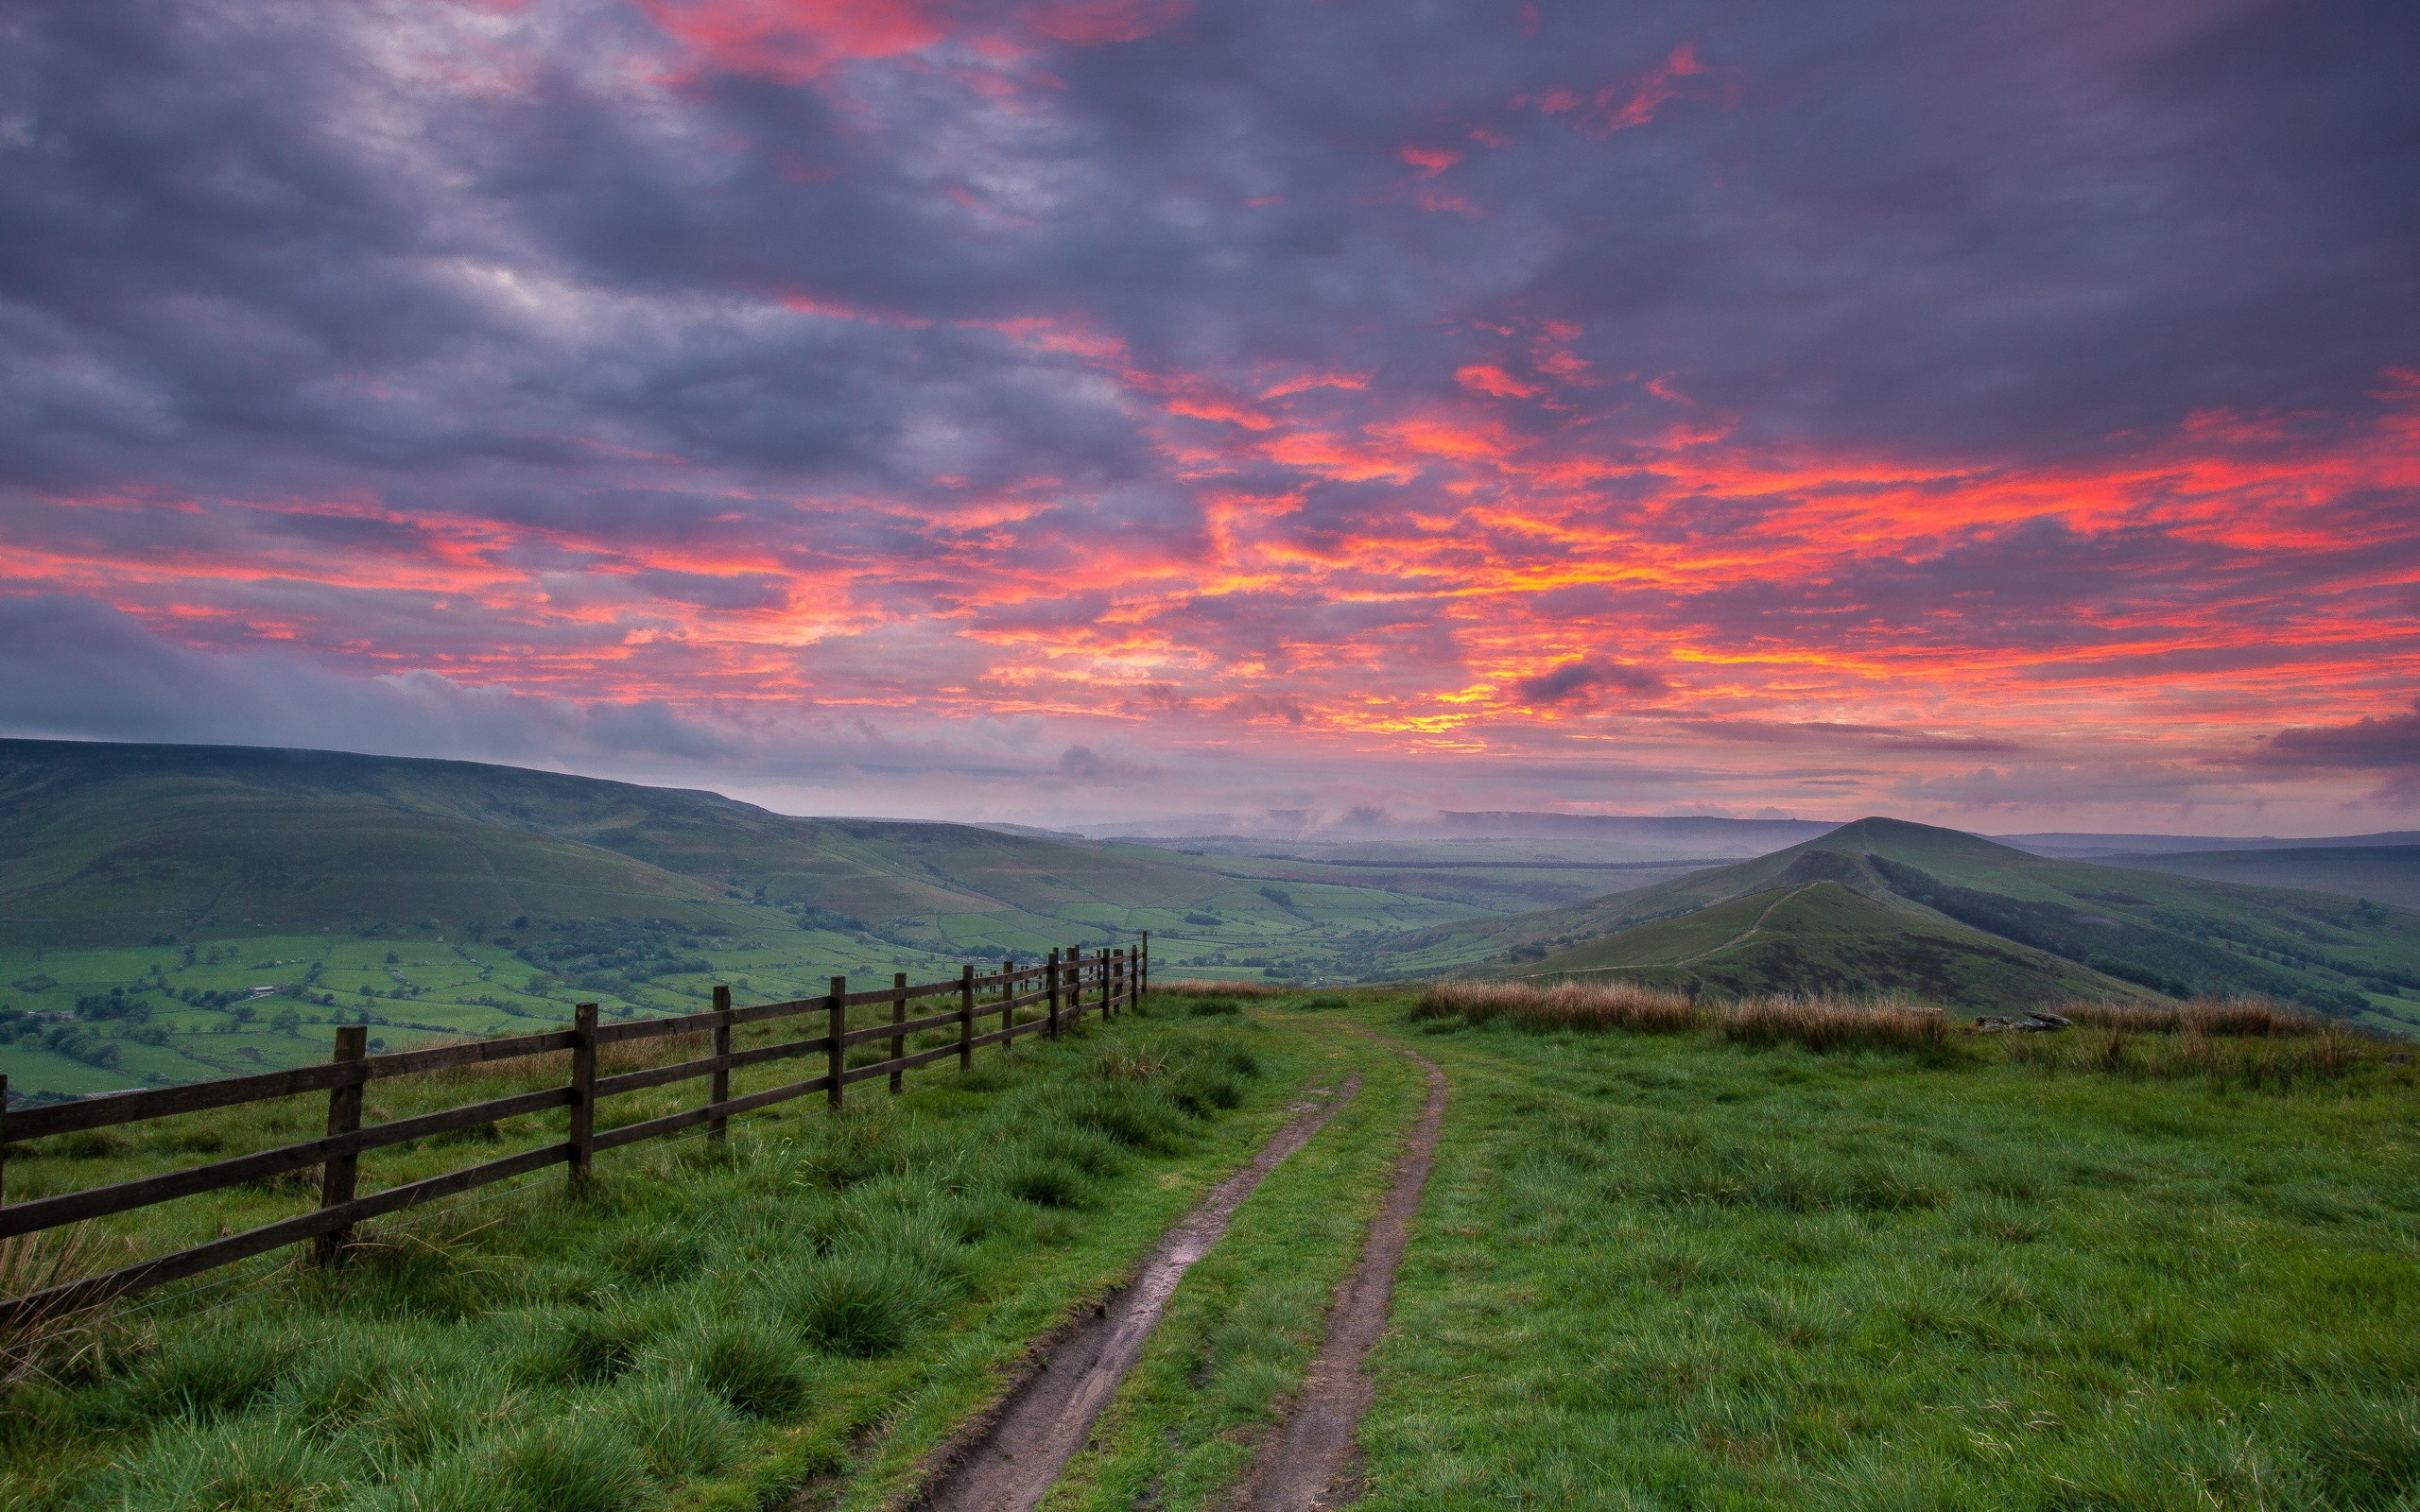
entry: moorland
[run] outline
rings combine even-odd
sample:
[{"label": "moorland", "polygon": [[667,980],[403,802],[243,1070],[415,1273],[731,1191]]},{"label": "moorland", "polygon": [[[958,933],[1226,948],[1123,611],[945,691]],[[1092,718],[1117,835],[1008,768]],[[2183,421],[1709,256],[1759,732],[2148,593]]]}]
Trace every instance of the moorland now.
[{"label": "moorland", "polygon": [[2069,999],[2264,992],[2393,1034],[2420,1022],[2420,848],[2391,841],[2127,853],[2125,836],[2032,837],[2050,853],[1881,818],[1842,826],[1710,819],[1570,820],[1547,815],[1449,815],[1450,823],[1313,835],[1108,838],[1005,827],[784,816],[718,796],[476,764],[270,749],[0,740],[0,1069],[16,1099],[179,1082],[324,1059],[339,1025],[364,1023],[380,1049],[561,1022],[576,1001],[597,1001],[608,1019],[695,1011],[718,982],[763,1000],[820,993],[831,974],[953,971],[960,963],[1151,939],[1155,960],[1187,977],[1322,986],[1466,973],[1634,981],[1713,994],[1904,992],[1971,1012]]}]

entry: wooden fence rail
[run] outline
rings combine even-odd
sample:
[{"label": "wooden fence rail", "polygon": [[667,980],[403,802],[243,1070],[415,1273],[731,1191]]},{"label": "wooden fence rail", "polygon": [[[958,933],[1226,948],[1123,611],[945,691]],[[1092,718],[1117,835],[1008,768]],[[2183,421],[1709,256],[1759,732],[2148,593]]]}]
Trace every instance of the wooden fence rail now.
[{"label": "wooden fence rail", "polygon": [[[964,1070],[977,1049],[1040,1031],[1054,1039],[1089,1011],[1107,1018],[1133,1005],[1150,983],[1149,933],[1133,950],[1053,951],[1041,962],[981,975],[969,964],[957,979],[911,987],[902,972],[887,988],[855,992],[838,976],[823,996],[733,1008],[728,988],[717,987],[708,1012],[599,1025],[595,1004],[579,1005],[570,1029],[394,1053],[366,1055],[362,1027],[339,1027],[332,1060],[320,1066],[6,1110],[6,1076],[0,1076],[0,1161],[10,1143],[325,1091],[329,1100],[324,1137],[100,1187],[0,1206],[0,1239],[38,1232],[317,1166],[322,1171],[319,1209],[0,1303],[0,1329],[117,1297],[296,1243],[309,1242],[323,1263],[339,1262],[358,1222],[562,1163],[576,1191],[587,1187],[596,1153],[707,1125],[709,1139],[723,1140],[730,1118],[819,1091],[838,1109],[847,1085],[883,1075],[897,1094],[907,1071],[954,1057]],[[361,1196],[356,1191],[359,1156],[374,1149],[558,1108],[571,1110],[564,1141]],[[365,1126],[362,1103],[367,1083],[403,1075],[494,1064],[569,1051],[569,1083]],[[608,1097],[705,1077],[706,1101],[674,1113],[599,1131],[596,1111]],[[682,1035],[706,1035],[709,1056],[609,1075],[597,1074],[597,1051],[606,1046]],[[733,1027],[819,1013],[826,1016],[822,1035],[735,1051]],[[736,1069],[820,1057],[820,1074],[734,1096],[729,1076]],[[954,1026],[955,1041],[910,1054],[907,1037]],[[848,1047],[888,1040],[884,1061],[850,1068]],[[889,1005],[887,1022],[850,1028],[849,1008]],[[911,1000],[954,997],[950,1010],[908,1018]],[[1016,1011],[1040,1004],[1046,1014],[1020,1023]],[[997,1014],[999,1027],[977,1034],[977,1020]]]}]

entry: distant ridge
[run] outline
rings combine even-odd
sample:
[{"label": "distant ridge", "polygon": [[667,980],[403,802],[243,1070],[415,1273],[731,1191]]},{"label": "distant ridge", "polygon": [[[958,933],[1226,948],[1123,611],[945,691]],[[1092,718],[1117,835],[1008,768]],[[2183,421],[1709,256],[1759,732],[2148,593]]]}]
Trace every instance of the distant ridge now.
[{"label": "distant ridge", "polygon": [[2420,846],[2420,832],[2386,832],[2369,834],[2302,838],[2216,836],[2136,833],[2060,833],[1992,836],[2000,843],[2041,855],[2081,859],[2096,859],[2124,855],[2173,854],[2202,851],[2274,850]]}]

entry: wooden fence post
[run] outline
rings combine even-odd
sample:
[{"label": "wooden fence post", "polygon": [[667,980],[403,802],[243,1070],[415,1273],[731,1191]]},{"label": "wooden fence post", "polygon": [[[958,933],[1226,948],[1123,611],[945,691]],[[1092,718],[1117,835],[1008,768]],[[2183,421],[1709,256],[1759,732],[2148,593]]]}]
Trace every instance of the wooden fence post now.
[{"label": "wooden fence post", "polygon": [[[711,1038],[711,1054],[717,1057],[729,1057],[733,1047],[732,1001],[729,986],[717,985],[713,988],[713,1010],[717,1017]],[[730,1099],[730,1070],[722,1065],[710,1074],[708,1103],[716,1106]],[[708,1121],[707,1138],[713,1143],[724,1143],[727,1138],[727,1117],[716,1116]]]},{"label": "wooden fence post", "polygon": [[[905,1022],[908,1007],[907,972],[894,972],[892,1013],[893,1025]],[[889,1041],[889,1058],[895,1062],[904,1057],[906,1041],[904,1036],[894,1035]],[[895,1095],[902,1093],[904,1072],[895,1066],[889,1074],[889,1091]]]},{"label": "wooden fence post", "polygon": [[[1007,956],[1002,961],[1002,990],[1001,1027],[1004,1032],[1012,1029],[1014,1022],[1014,1006],[1017,984],[1013,979],[1013,956]],[[1002,1048],[1005,1057],[1013,1049],[1013,1037],[1004,1034]]]},{"label": "wooden fence post", "polygon": [[1100,975],[1100,1010],[1104,1020],[1114,1019],[1115,1014],[1115,977],[1113,967],[1113,954],[1110,948],[1104,946],[1098,954]]},{"label": "wooden fence post", "polygon": [[972,1070],[972,1045],[975,994],[974,981],[976,969],[971,962],[962,967],[959,1015],[959,1068],[962,1073]]},{"label": "wooden fence post", "polygon": [[[330,1138],[357,1131],[360,1127],[365,1088],[361,1078],[330,1089],[325,1130]],[[354,1199],[357,1184],[357,1155],[343,1155],[329,1158],[322,1165],[321,1208],[335,1207]],[[337,1063],[361,1061],[366,1056],[367,1026],[346,1025],[337,1027],[332,1059]],[[319,1235],[314,1246],[315,1262],[323,1265],[338,1263],[353,1235],[349,1228]]]},{"label": "wooden fence post", "polygon": [[842,1107],[845,1051],[842,1039],[846,1031],[846,976],[835,976],[830,979],[830,992],[828,1004],[827,1106],[836,1112]]},{"label": "wooden fence post", "polygon": [[569,1177],[574,1190],[585,1192],[593,1173],[597,1004],[577,1004],[573,1027],[574,1041],[571,1052],[571,1092],[569,1142]]},{"label": "wooden fence post", "polygon": [[[6,1153],[6,1117],[8,1078],[6,1074],[0,1074],[0,1176],[4,1176]],[[5,1185],[0,1183],[0,1202],[5,1202]]]},{"label": "wooden fence post", "polygon": [[[1061,949],[1053,947],[1048,954],[1045,968],[1046,998],[1047,1037],[1054,1040],[1059,1038],[1062,999],[1061,970]],[[0,1078],[0,1101],[5,1101],[5,1078]]]},{"label": "wooden fence post", "polygon": [[1137,971],[1137,1001],[1139,1005],[1141,997],[1149,992],[1150,964],[1150,935],[1148,931],[1142,931],[1140,937]]}]

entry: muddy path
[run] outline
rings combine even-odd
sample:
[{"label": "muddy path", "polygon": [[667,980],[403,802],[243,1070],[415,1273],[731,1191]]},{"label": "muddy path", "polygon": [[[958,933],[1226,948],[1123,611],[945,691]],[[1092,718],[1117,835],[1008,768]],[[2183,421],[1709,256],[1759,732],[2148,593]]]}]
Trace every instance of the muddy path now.
[{"label": "muddy path", "polygon": [[1424,1069],[1428,1088],[1426,1100],[1397,1160],[1386,1199],[1367,1233],[1359,1262],[1336,1294],[1325,1339],[1294,1406],[1255,1464],[1242,1488],[1241,1504],[1254,1512],[1303,1512],[1346,1505],[1360,1498],[1355,1457],[1357,1430],[1370,1401],[1372,1388],[1363,1365],[1388,1325],[1394,1280],[1435,1155],[1451,1087],[1439,1066],[1413,1052],[1390,1045]]},{"label": "muddy path", "polygon": [[1251,1162],[1222,1181],[1162,1238],[1128,1287],[1115,1296],[1103,1312],[1059,1335],[1037,1368],[1015,1388],[995,1412],[976,1422],[935,1454],[925,1490],[906,1504],[928,1512],[1029,1512],[1047,1494],[1071,1458],[1084,1446],[1094,1423],[1144,1349],[1181,1278],[1222,1238],[1236,1211],[1270,1173],[1303,1146],[1359,1091],[1361,1075],[1356,1071],[1339,1086],[1296,1105],[1297,1115],[1266,1143]]}]

